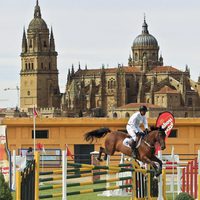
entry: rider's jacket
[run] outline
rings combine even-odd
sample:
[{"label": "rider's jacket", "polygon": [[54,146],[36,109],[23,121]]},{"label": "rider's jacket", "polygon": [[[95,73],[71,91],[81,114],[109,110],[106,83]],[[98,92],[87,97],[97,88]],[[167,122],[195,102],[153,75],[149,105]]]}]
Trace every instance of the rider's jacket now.
[{"label": "rider's jacket", "polygon": [[135,133],[139,132],[143,132],[140,128],[140,124],[143,123],[145,129],[149,128],[148,127],[148,124],[146,116],[142,116],[139,111],[135,113],[130,117],[130,118],[128,122],[128,125],[131,126],[131,127],[134,131]]}]

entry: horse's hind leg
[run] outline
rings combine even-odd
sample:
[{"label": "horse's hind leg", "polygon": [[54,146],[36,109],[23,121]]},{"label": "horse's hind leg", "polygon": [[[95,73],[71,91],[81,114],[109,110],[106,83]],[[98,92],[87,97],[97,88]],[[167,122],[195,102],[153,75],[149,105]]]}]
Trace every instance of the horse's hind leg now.
[{"label": "horse's hind leg", "polygon": [[105,153],[105,149],[102,147],[100,147],[99,152],[97,159],[97,160],[102,161],[104,161],[101,159],[102,153]]},{"label": "horse's hind leg", "polygon": [[101,154],[104,153],[104,160],[107,160],[107,156],[106,149],[102,147],[100,147]]}]

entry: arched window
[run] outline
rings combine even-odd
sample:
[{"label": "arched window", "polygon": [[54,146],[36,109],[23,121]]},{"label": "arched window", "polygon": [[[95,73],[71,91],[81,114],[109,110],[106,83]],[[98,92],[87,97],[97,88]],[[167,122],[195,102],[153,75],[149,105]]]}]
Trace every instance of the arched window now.
[{"label": "arched window", "polygon": [[113,113],[113,118],[117,118],[117,113],[115,113],[117,112]]},{"label": "arched window", "polygon": [[44,67],[42,62],[41,65],[41,69],[45,68]]},{"label": "arched window", "polygon": [[134,56],[136,61],[138,60],[138,54],[136,52]]},{"label": "arched window", "polygon": [[43,45],[44,43],[44,47],[47,47],[46,41],[44,41]]},{"label": "arched window", "polygon": [[49,61],[49,71],[51,68],[51,63]]},{"label": "arched window", "polygon": [[28,64],[26,62],[25,64],[25,68],[27,71],[28,67]]},{"label": "arched window", "polygon": [[116,83],[115,79],[111,78],[110,78],[108,82],[108,89],[112,89],[115,88],[116,84]]},{"label": "arched window", "polygon": [[31,63],[32,71],[34,69],[34,65],[35,64]]},{"label": "arched window", "polygon": [[127,112],[126,111],[125,118],[129,118],[130,116],[131,115]]}]

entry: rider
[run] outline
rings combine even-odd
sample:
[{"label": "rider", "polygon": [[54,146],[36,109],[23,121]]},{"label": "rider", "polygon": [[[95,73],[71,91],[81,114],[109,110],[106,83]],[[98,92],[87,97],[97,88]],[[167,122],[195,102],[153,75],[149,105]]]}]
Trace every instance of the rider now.
[{"label": "rider", "polygon": [[[126,138],[123,143],[126,145],[127,144],[132,148],[133,152],[133,156],[135,159],[136,155],[136,137],[138,134],[142,134],[143,135],[147,133],[148,133],[148,124],[147,119],[145,115],[148,110],[146,106],[145,105],[141,105],[143,106],[140,106],[139,111],[133,114],[130,118],[126,127],[128,134],[132,137],[130,138]],[[143,132],[140,127],[139,127],[141,123],[144,125],[145,131]]]}]

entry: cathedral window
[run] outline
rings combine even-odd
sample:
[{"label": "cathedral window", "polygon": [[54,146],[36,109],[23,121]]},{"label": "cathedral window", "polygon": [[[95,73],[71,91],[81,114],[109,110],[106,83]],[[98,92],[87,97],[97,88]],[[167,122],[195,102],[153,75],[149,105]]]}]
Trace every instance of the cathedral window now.
[{"label": "cathedral window", "polygon": [[114,89],[116,85],[116,81],[112,78],[108,81],[108,89]]},{"label": "cathedral window", "polygon": [[30,39],[29,42],[29,48],[32,48],[32,39]]},{"label": "cathedral window", "polygon": [[138,55],[139,54],[135,53],[135,58],[136,62],[138,59]]},{"label": "cathedral window", "polygon": [[126,80],[126,88],[130,88],[130,81],[128,80]]},{"label": "cathedral window", "polygon": [[46,46],[47,48],[47,44],[45,40],[43,44],[45,48]]},{"label": "cathedral window", "polygon": [[193,106],[193,102],[192,98],[188,98],[188,106],[192,107]]},{"label": "cathedral window", "polygon": [[143,54],[143,58],[144,57],[147,55],[145,51]]}]

